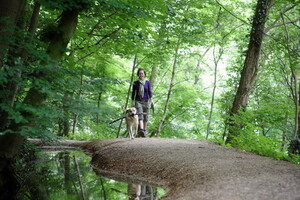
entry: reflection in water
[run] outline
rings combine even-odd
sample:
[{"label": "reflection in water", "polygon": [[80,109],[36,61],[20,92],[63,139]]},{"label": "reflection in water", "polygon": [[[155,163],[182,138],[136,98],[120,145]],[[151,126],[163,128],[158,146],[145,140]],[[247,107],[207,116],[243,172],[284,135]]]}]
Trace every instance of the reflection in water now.
[{"label": "reflection in water", "polygon": [[[97,176],[90,164],[90,157],[81,152],[61,152],[59,153],[46,153],[48,154],[41,153],[34,162],[35,168],[35,176],[39,186],[37,187],[43,186],[43,198],[36,191],[34,196],[40,196],[40,198],[34,198],[36,199],[63,200],[61,199],[72,200],[77,199],[118,200],[160,200],[164,193],[164,189],[135,184],[129,184]],[[30,191],[29,183],[21,183],[26,185],[21,192],[23,193],[23,199],[30,199],[34,192]]]},{"label": "reflection in water", "polygon": [[127,192],[129,197],[129,200],[158,200],[159,198],[157,192],[154,191],[151,186],[142,185],[138,184],[134,184],[128,183],[128,188]]}]

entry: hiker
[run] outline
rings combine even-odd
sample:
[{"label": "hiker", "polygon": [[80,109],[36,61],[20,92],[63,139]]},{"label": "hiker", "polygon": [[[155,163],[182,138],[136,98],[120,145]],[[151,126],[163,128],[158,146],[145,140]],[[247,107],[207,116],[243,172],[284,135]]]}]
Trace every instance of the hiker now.
[{"label": "hiker", "polygon": [[142,137],[146,137],[146,134],[149,111],[149,107],[154,104],[153,101],[152,97],[153,95],[150,81],[146,80],[146,71],[143,69],[139,68],[137,72],[138,80],[133,83],[132,98],[132,106],[136,107],[138,113],[145,113],[147,114],[137,116],[139,117],[139,130],[138,134]]}]

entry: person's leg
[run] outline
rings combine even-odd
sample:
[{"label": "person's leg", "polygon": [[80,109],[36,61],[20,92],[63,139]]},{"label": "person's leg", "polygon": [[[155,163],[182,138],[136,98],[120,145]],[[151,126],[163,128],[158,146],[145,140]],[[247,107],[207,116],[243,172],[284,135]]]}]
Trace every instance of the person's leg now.
[{"label": "person's leg", "polygon": [[[135,106],[137,110],[137,113],[143,113],[143,106],[141,102],[136,101]],[[143,130],[144,128],[144,124],[143,119],[144,121],[144,116],[142,115],[138,115],[139,121],[139,130]]]},{"label": "person's leg", "polygon": [[144,125],[144,121],[143,120],[139,120],[139,124],[140,130],[144,130],[145,129]]},{"label": "person's leg", "polygon": [[147,129],[147,121],[143,121],[144,128],[145,132]]},{"label": "person's leg", "polygon": [[145,127],[144,120],[139,120],[140,129],[139,132],[139,136],[142,137],[146,137]]},{"label": "person's leg", "polygon": [[149,112],[148,114],[149,110],[149,103],[147,102],[143,102],[143,112],[146,113],[143,117],[143,120],[144,134],[146,138],[146,132],[147,128],[148,118]]}]

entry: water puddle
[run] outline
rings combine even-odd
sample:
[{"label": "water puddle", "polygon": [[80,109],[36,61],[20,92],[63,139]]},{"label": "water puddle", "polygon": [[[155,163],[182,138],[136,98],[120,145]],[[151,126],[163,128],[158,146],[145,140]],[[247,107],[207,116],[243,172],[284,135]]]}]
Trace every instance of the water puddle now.
[{"label": "water puddle", "polygon": [[38,174],[40,187],[44,187],[39,191],[43,191],[46,196],[45,199],[54,200],[84,199],[85,200],[89,199],[108,200],[157,200],[161,199],[165,192],[162,188],[158,188],[149,186],[125,183],[106,178],[102,176],[98,176],[90,165],[91,157],[81,152],[61,152],[59,153],[55,152],[49,153],[40,153],[35,162],[35,173]]}]

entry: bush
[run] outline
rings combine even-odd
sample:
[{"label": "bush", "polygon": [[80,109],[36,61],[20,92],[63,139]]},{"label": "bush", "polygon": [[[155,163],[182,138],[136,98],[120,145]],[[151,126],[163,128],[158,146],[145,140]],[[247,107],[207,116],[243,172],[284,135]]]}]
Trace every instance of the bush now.
[{"label": "bush", "polygon": [[237,148],[256,153],[263,156],[270,157],[282,160],[289,160],[288,156],[283,147],[284,143],[285,142],[274,139],[271,139],[264,136],[259,135],[259,136],[251,134],[244,133],[234,138],[234,143],[237,144]]}]

